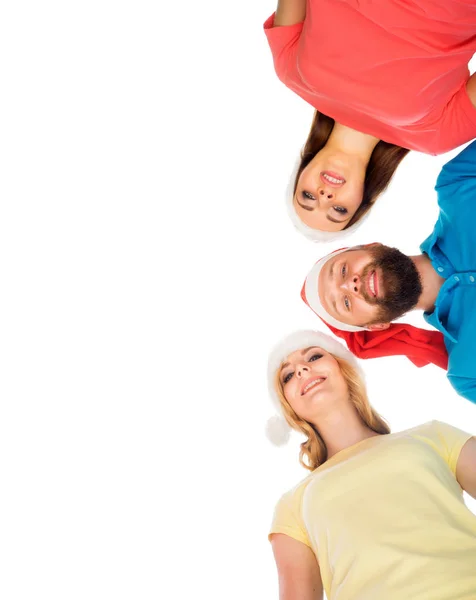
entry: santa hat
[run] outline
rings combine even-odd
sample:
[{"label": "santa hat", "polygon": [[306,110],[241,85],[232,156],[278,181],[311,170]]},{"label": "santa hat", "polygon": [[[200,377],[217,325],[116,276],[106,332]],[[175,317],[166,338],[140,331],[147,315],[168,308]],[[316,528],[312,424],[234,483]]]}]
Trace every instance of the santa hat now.
[{"label": "santa hat", "polygon": [[267,437],[272,443],[278,446],[283,445],[288,441],[291,429],[283,416],[281,405],[275,386],[276,373],[286,359],[291,353],[304,348],[316,346],[335,356],[346,360],[359,374],[363,379],[363,374],[353,354],[346,349],[344,345],[332,337],[321,332],[309,330],[301,330],[290,334],[279,342],[270,353],[268,364],[268,391],[278,414],[268,420],[266,428]]},{"label": "santa hat", "polygon": [[397,355],[404,355],[418,367],[432,363],[446,370],[448,365],[448,355],[441,332],[418,328],[408,324],[400,323],[392,323],[386,330],[369,330],[363,327],[354,327],[341,322],[331,316],[323,307],[318,294],[318,277],[323,266],[331,258],[348,249],[344,248],[330,254],[316,263],[306,279],[301,291],[301,296],[305,303],[315,312],[334,334],[345,340],[350,351],[356,356],[363,359]]},{"label": "santa hat", "polygon": [[286,191],[286,206],[291,220],[296,229],[312,242],[328,242],[345,237],[355,232],[355,231],[369,215],[369,211],[355,223],[348,228],[338,231],[333,232],[320,230],[312,228],[307,225],[302,221],[297,213],[293,203],[295,182],[301,161],[300,155],[293,169]]}]

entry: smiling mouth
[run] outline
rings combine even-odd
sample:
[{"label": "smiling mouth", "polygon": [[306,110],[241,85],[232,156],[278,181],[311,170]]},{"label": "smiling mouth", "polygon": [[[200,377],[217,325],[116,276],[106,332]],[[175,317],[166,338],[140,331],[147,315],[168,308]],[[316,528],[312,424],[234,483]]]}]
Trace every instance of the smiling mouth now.
[{"label": "smiling mouth", "polygon": [[333,172],[325,171],[320,173],[320,177],[322,182],[331,186],[332,187],[339,187],[343,186],[346,182],[344,178]]},{"label": "smiling mouth", "polygon": [[376,271],[375,270],[370,273],[370,274],[367,281],[370,294],[373,298],[377,298],[378,296],[378,279]]},{"label": "smiling mouth", "polygon": [[320,377],[313,379],[306,384],[302,389],[301,392],[301,396],[305,395],[308,391],[316,387],[322,383],[327,378],[323,377]]}]

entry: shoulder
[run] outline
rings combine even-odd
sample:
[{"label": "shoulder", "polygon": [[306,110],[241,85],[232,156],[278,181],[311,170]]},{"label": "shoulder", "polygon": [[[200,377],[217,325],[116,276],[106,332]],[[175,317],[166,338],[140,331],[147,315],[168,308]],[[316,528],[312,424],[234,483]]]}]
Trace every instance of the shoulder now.
[{"label": "shoulder", "polygon": [[292,488],[282,494],[275,506],[274,515],[274,521],[286,521],[301,522],[302,516],[302,505],[305,492],[313,476],[313,472]]},{"label": "shoulder", "polygon": [[476,140],[468,145],[442,167],[436,183],[436,190],[439,191],[446,186],[456,183],[460,183],[465,180],[472,179],[476,180]]},{"label": "shoulder", "polygon": [[438,450],[441,443],[443,441],[446,424],[437,420],[433,420],[410,429],[405,432],[410,437],[416,439],[430,446],[439,453]]},{"label": "shoulder", "polygon": [[440,115],[433,123],[436,128],[432,127],[431,134],[433,139],[434,145],[431,153],[442,154],[451,151],[463,145],[472,140],[476,137],[476,109],[473,105],[468,95],[468,91],[466,85],[467,81],[462,81],[459,89],[452,96]]},{"label": "shoulder", "polygon": [[432,420],[419,425],[410,429],[405,430],[405,435],[412,437],[432,436],[436,433],[438,426],[438,420]]},{"label": "shoulder", "polygon": [[275,12],[263,23],[263,28],[273,53],[281,49],[292,42],[298,40],[302,32],[304,23],[303,21],[289,25],[275,25]]},{"label": "shoulder", "polygon": [[314,472],[312,472],[303,479],[292,488],[286,491],[280,498],[278,503],[284,503],[286,504],[299,502],[302,498],[307,487],[313,478]]},{"label": "shoulder", "polygon": [[449,357],[447,377],[451,384],[458,394],[476,404],[476,363],[473,352],[474,348],[474,341],[476,333],[476,314],[474,310],[474,304],[476,297],[474,288],[469,287],[461,297],[454,308],[458,311],[457,327],[455,329],[456,342],[448,346],[448,359]]},{"label": "shoulder", "polygon": [[292,89],[293,83],[301,81],[297,67],[297,58],[299,42],[303,28],[303,22],[288,25],[274,26],[274,21],[275,15],[273,14],[264,24],[264,30],[272,54],[275,71],[279,79],[286,85]]},{"label": "shoulder", "polygon": [[460,431],[453,426],[445,422],[438,420],[434,419],[413,428],[406,430],[407,434],[414,436],[428,436],[432,438],[439,437],[439,438],[444,437],[450,433],[454,433]]},{"label": "shoulder", "polygon": [[269,533],[269,539],[275,534],[283,534],[310,547],[311,544],[303,517],[302,508],[302,500],[309,478],[308,477],[296,486],[281,496],[275,508],[271,526]]},{"label": "shoulder", "polygon": [[414,435],[430,445],[441,457],[454,470],[456,466],[457,458],[462,447],[471,436],[471,434],[445,422],[437,420],[433,420],[413,429]]}]

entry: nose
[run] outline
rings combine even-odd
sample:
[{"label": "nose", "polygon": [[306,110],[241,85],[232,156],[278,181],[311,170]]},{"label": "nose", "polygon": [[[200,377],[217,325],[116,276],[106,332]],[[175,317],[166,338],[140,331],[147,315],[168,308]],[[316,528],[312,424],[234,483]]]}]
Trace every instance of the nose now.
[{"label": "nose", "polygon": [[318,191],[319,196],[323,199],[333,200],[335,198],[335,194],[331,191],[330,190],[323,187],[320,187]]},{"label": "nose", "polygon": [[308,374],[310,371],[309,367],[306,365],[304,365],[298,364],[296,368],[296,374],[298,378],[300,378]]},{"label": "nose", "polygon": [[349,292],[356,294],[360,294],[362,282],[358,275],[353,275],[346,278],[340,286]]}]

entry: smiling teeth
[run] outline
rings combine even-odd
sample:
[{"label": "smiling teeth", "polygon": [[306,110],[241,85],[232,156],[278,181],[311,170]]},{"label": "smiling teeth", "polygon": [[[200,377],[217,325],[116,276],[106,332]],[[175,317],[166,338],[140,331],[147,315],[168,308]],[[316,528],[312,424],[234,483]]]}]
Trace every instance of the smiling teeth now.
[{"label": "smiling teeth", "polygon": [[375,292],[375,273],[374,273],[370,276],[369,281],[369,286],[371,291],[374,296],[376,295]]},{"label": "smiling teeth", "polygon": [[344,179],[338,179],[330,176],[324,173],[323,172],[322,176],[331,183],[338,184],[344,183]]},{"label": "smiling teeth", "polygon": [[304,395],[308,390],[324,381],[324,378],[320,378],[318,379],[313,381],[306,385],[302,393]]}]

